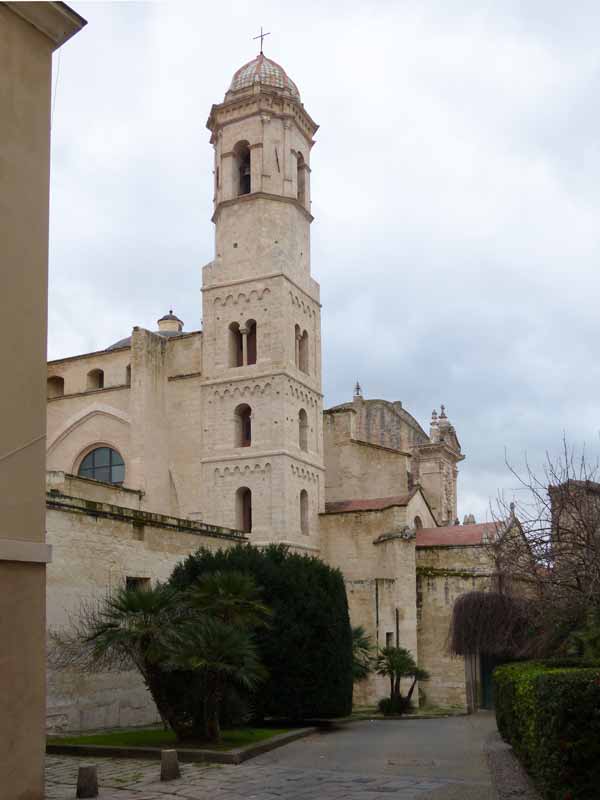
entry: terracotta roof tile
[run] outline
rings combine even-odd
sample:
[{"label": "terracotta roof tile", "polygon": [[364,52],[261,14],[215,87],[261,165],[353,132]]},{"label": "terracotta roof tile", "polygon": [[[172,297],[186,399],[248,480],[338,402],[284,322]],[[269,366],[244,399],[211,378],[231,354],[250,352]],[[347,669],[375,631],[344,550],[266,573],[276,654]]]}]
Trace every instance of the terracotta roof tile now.
[{"label": "terracotta roof tile", "polygon": [[434,528],[424,528],[416,531],[416,547],[441,546],[459,546],[480,545],[496,532],[498,525],[494,523],[478,523],[480,524],[457,525]]},{"label": "terracotta roof tile", "polygon": [[415,492],[400,495],[382,498],[350,500],[338,501],[326,503],[325,509],[327,513],[338,513],[383,510],[395,506],[406,506]]}]

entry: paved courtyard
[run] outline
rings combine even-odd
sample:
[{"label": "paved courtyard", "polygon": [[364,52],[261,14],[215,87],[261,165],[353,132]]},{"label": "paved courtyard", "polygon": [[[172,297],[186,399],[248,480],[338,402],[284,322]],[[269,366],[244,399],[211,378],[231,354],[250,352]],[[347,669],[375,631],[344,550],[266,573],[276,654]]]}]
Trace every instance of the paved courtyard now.
[{"label": "paved courtyard", "polygon": [[492,800],[494,796],[484,748],[485,741],[496,728],[492,714],[481,713],[469,717],[427,720],[375,721],[356,722],[331,732],[316,734],[237,766],[183,764],[181,779],[167,783],[159,782],[160,765],[153,761],[100,759],[47,756],[47,800],[65,800],[74,798],[78,764],[99,764],[100,800],[253,800],[314,800],[391,800]]}]

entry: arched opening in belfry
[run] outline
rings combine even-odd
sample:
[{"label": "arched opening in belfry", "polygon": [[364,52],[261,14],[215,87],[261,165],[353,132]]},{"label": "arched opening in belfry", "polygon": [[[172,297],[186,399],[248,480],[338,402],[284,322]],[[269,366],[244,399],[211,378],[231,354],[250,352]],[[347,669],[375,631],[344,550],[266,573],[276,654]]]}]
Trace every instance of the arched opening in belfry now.
[{"label": "arched opening in belfry", "polygon": [[415,530],[419,530],[423,528],[423,524],[421,519],[419,516],[415,516],[413,525],[415,529]]},{"label": "arched opening in belfry", "polygon": [[308,420],[307,413],[303,408],[299,412],[298,422],[299,426],[299,446],[301,450],[306,451],[308,450]]},{"label": "arched opening in belfry", "polygon": [[131,385],[131,366],[130,364],[126,366],[126,375],[125,377],[126,381],[126,385],[129,386]]},{"label": "arched opening in belfry", "polygon": [[297,199],[302,205],[306,205],[306,165],[303,157],[301,153],[297,153]]},{"label": "arched opening in belfry", "polygon": [[307,491],[303,489],[300,493],[300,518],[301,532],[305,535],[309,533],[309,510],[308,495]]},{"label": "arched opening in belfry", "polygon": [[96,390],[104,388],[104,371],[100,369],[94,369],[89,371],[87,375],[87,390]]},{"label": "arched opening in belfry", "polygon": [[252,530],[252,494],[250,489],[246,487],[240,487],[236,493],[236,527],[240,530],[249,534]]},{"label": "arched opening in belfry", "polygon": [[252,411],[250,406],[246,404],[240,404],[235,410],[235,447],[247,447],[251,445],[252,441]]},{"label": "arched opening in belfry", "polygon": [[294,338],[295,358],[294,362],[295,366],[299,368],[299,345],[301,337],[302,336],[300,326],[296,323],[294,330]]},{"label": "arched opening in belfry", "polygon": [[239,196],[251,193],[251,153],[248,141],[241,141],[236,144],[234,148],[235,162],[235,170],[234,175],[237,179],[236,193]]},{"label": "arched opening in belfry", "polygon": [[248,320],[246,324],[247,348],[247,364],[252,365],[256,364],[257,358],[257,324],[255,320]]},{"label": "arched opening in belfry", "polygon": [[300,370],[306,373],[309,373],[309,337],[308,333],[305,329],[302,333],[299,343],[298,351],[299,361],[298,365]]},{"label": "arched opening in belfry", "polygon": [[59,376],[54,376],[47,379],[47,397],[52,398],[59,397],[64,395],[64,379]]},{"label": "arched opening in belfry", "polygon": [[229,325],[229,367],[238,367],[243,365],[243,338],[239,323],[234,322]]}]

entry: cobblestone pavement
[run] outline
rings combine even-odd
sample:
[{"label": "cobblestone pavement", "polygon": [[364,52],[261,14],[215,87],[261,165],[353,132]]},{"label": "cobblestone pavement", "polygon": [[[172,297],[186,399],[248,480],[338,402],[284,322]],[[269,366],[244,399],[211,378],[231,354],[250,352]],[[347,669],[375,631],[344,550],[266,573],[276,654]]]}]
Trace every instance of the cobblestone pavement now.
[{"label": "cobblestone pavement", "polygon": [[389,721],[353,723],[334,732],[314,735],[237,766],[182,764],[182,778],[166,783],[159,782],[160,764],[154,761],[47,756],[46,800],[70,800],[75,797],[77,771],[79,764],[98,764],[100,800],[249,800],[314,800],[392,800],[494,800],[483,748],[483,743],[491,728],[488,720],[474,722],[472,716],[456,719]]}]

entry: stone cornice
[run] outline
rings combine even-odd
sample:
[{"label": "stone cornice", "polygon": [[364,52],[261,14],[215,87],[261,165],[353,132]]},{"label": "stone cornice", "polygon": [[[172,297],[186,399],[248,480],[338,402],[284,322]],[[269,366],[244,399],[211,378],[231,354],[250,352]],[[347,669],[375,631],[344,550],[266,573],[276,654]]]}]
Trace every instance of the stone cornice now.
[{"label": "stone cornice", "polygon": [[0,561],[22,562],[32,564],[48,564],[52,559],[52,547],[44,542],[30,540],[12,539],[0,537]]},{"label": "stone cornice", "polygon": [[315,470],[322,471],[325,469],[323,464],[303,457],[286,449],[264,450],[256,450],[252,453],[248,451],[254,448],[239,448],[247,451],[236,454],[225,454],[207,457],[201,459],[201,464],[220,463],[228,463],[238,461],[256,460],[262,458],[270,458],[284,456],[296,461],[304,464]]},{"label": "stone cornice", "polygon": [[[283,377],[294,381],[313,393],[315,395],[320,398],[324,396],[322,392],[300,379],[289,371],[284,370],[270,371],[261,372],[246,372],[242,375],[229,376],[208,380],[203,383],[203,386],[211,386],[237,382],[246,382],[250,380],[259,380],[277,377]],[[251,367],[230,368],[233,369],[251,369]]]},{"label": "stone cornice", "polygon": [[211,219],[212,223],[216,223],[221,210],[226,207],[239,203],[251,202],[257,199],[264,199],[279,202],[288,203],[295,206],[306,218],[310,223],[315,219],[296,198],[292,197],[264,192],[260,192],[253,192],[235,197],[230,199],[221,201],[216,207]]},{"label": "stone cornice", "polygon": [[245,278],[202,286],[201,291],[203,293],[209,291],[227,288],[240,285],[262,281],[266,281],[278,278],[283,278],[286,280],[307,298],[321,308],[323,304],[293,280],[285,272],[276,272],[274,273],[267,273],[253,277]]},{"label": "stone cornice", "polygon": [[51,402],[85,396],[100,394],[107,392],[131,388],[130,384],[123,384],[121,385],[112,386],[101,388],[103,389],[87,390],[82,392],[60,395],[56,397],[51,397],[47,398],[47,402]]},{"label": "stone cornice", "polygon": [[65,357],[46,362],[48,366],[61,364],[63,363],[95,357],[105,356],[131,349],[130,345],[125,345],[118,348],[109,349],[105,349],[77,355]]},{"label": "stone cornice", "polygon": [[53,44],[53,50],[57,49],[86,25],[87,21],[65,3],[61,2],[7,2],[3,4],[47,37]]},{"label": "stone cornice", "polygon": [[283,545],[291,548],[319,553],[321,549],[317,546],[299,543],[288,540],[277,540],[277,542],[270,540],[266,540],[258,541],[252,540],[252,545],[256,547],[267,547],[275,543],[279,545]]},{"label": "stone cornice", "polygon": [[198,372],[178,374],[173,376],[169,376],[167,380],[169,381],[184,380],[198,378],[202,377],[203,373],[199,370]]},{"label": "stone cornice", "polygon": [[56,492],[48,492],[46,499],[46,504],[48,509],[97,517],[115,519],[139,526],[147,525],[151,527],[165,528],[180,532],[237,541],[247,541],[245,534],[236,530],[197,521],[163,515],[151,512],[128,508],[107,503],[93,501],[61,494]]},{"label": "stone cornice", "polygon": [[355,438],[350,438],[349,441],[355,444],[373,448],[386,451],[396,455],[406,456],[404,457],[412,458],[412,454],[409,452],[397,449],[374,443],[368,441]]},{"label": "stone cornice", "polygon": [[[214,138],[218,131],[227,126],[258,115],[266,115],[270,118],[294,120],[311,148],[314,142],[313,137],[319,127],[310,116],[301,102],[291,97],[284,96],[275,90],[270,90],[262,86],[258,93],[244,93],[218,104],[213,104],[206,125],[211,132],[211,143],[214,143]],[[229,119],[219,119],[221,111],[232,112],[239,108],[242,113]],[[270,102],[274,99],[283,109],[287,103],[294,110],[276,110]],[[303,129],[296,119],[296,115],[302,118],[307,130]],[[252,111],[244,113],[243,108],[253,105]],[[262,102],[265,98],[268,102]]]},{"label": "stone cornice", "polygon": [[445,454],[451,457],[455,462],[459,462],[465,459],[465,455],[453,449],[444,442],[435,442],[431,443],[417,445],[414,450],[420,454],[422,453],[428,456],[433,456],[437,453],[441,454]]}]

